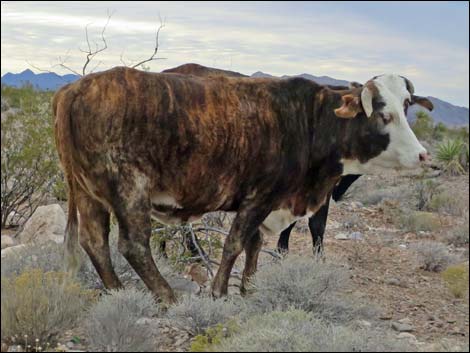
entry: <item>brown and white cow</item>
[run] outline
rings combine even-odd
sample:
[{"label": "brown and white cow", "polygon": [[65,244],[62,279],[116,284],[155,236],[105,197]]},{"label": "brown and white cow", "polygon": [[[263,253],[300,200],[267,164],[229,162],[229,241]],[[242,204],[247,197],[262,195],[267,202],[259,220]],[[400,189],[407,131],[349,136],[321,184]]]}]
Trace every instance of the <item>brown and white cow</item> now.
[{"label": "brown and white cow", "polygon": [[[199,77],[183,75],[147,73],[132,69],[119,67],[104,72],[88,75],[58,91],[53,101],[57,150],[70,188],[69,203],[69,218],[66,235],[67,260],[72,271],[76,265],[78,238],[108,289],[122,286],[110,261],[108,238],[110,212],[114,212],[119,224],[119,249],[149,288],[164,301],[171,302],[175,300],[173,292],[156,267],[150,252],[151,216],[165,222],[191,221],[207,212],[219,210],[237,212],[225,244],[220,267],[212,285],[212,294],[217,297],[227,293],[229,275],[236,259],[242,251],[246,251],[244,284],[256,266],[256,258],[261,246],[258,227],[285,227],[297,218],[316,212],[342,174],[365,173],[383,168],[416,168],[428,153],[420,144],[407,123],[404,111],[408,104],[427,101],[413,95],[413,88],[408,80],[397,75],[383,75],[369,81],[361,88],[342,91],[335,91],[301,78],[282,80],[224,77]],[[273,213],[281,224],[266,224],[265,219]],[[80,216],[80,230],[78,226],[77,210]]]}]

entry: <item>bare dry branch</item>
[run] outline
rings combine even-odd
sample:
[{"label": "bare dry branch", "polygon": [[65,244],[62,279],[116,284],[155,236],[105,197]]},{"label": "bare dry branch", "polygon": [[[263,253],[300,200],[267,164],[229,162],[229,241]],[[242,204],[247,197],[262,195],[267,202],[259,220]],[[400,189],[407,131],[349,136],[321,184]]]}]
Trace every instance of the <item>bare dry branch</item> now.
[{"label": "bare dry branch", "polygon": [[160,18],[160,25],[157,30],[156,32],[155,41],[155,46],[154,51],[150,57],[132,66],[132,68],[136,68],[147,62],[153,61],[156,60],[162,60],[166,58],[156,58],[157,52],[158,54],[159,44],[159,39],[160,31],[164,28],[165,24],[164,20],[161,19],[161,16]]}]

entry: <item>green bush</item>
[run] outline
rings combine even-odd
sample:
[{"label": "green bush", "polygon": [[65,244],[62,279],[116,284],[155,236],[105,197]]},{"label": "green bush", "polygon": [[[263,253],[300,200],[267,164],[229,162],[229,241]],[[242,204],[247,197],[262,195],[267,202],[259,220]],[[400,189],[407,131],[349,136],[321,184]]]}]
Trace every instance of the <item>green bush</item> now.
[{"label": "green bush", "polygon": [[9,109],[2,114],[1,143],[1,224],[2,228],[8,225],[22,225],[31,215],[38,206],[44,201],[45,197],[53,191],[60,194],[63,187],[60,183],[60,172],[53,137],[53,121],[51,109],[51,93],[34,91],[31,87],[19,88],[21,89],[2,86],[2,100],[16,109]]},{"label": "green bush", "polygon": [[73,327],[77,320],[82,314],[87,305],[96,297],[94,292],[85,290],[77,283],[71,280],[65,273],[55,272],[44,272],[38,269],[25,272],[18,276],[1,278],[1,334],[2,340],[9,341],[13,336],[22,337],[26,335],[32,339],[39,339],[44,342],[55,338],[57,334]]},{"label": "green bush", "polygon": [[469,154],[466,150],[466,145],[462,141],[458,140],[448,140],[438,145],[437,156],[436,154],[437,159],[442,165],[445,172],[451,175],[460,175],[465,173],[466,165],[462,165],[462,157],[465,153]]},{"label": "green bush", "polygon": [[432,137],[434,129],[434,121],[430,115],[423,111],[418,111],[416,114],[416,119],[411,126],[416,136],[420,140],[428,140]]},{"label": "green bush", "polygon": [[457,298],[463,298],[469,290],[469,273],[468,266],[461,264],[448,267],[446,270],[442,272],[442,277],[452,294]]}]

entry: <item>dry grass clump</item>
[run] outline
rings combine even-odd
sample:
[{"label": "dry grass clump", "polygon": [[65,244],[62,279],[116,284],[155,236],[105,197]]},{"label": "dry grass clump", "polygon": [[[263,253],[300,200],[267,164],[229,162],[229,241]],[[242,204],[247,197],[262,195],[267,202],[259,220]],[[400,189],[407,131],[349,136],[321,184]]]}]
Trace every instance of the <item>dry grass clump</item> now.
[{"label": "dry grass clump", "polygon": [[55,272],[46,272],[36,269],[23,272],[20,276],[2,277],[1,282],[1,319],[2,325],[1,334],[2,340],[9,340],[12,336],[22,337],[26,335],[32,339],[51,340],[59,333],[71,328],[83,312],[86,307],[95,298],[95,293],[83,289],[81,285],[71,280],[65,273]]}]

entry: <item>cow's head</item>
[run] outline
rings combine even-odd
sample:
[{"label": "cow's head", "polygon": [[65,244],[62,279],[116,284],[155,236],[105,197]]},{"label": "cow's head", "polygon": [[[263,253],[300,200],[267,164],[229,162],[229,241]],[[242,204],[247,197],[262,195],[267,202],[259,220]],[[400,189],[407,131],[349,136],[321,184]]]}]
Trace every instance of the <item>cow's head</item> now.
[{"label": "cow's head", "polygon": [[337,117],[348,119],[357,119],[361,129],[357,130],[359,136],[353,136],[354,139],[358,139],[357,144],[361,145],[376,151],[375,155],[366,161],[361,154],[354,156],[350,159],[343,159],[344,169],[344,174],[354,174],[371,172],[383,168],[415,168],[428,159],[428,154],[426,150],[419,142],[409,125],[406,117],[406,113],[409,105],[417,103],[432,111],[433,105],[428,99],[414,95],[414,87],[408,79],[398,75],[383,75],[375,77],[361,87],[357,87],[349,92],[342,95],[342,105],[334,111]]}]

